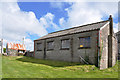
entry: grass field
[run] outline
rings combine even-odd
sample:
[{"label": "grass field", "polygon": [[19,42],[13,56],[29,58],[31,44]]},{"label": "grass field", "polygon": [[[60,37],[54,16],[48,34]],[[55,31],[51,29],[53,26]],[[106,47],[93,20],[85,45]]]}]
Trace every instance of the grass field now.
[{"label": "grass field", "polygon": [[99,70],[98,68],[93,65],[82,65],[78,63],[63,62],[57,61],[45,60],[35,59],[33,58],[20,56],[14,57],[3,56],[2,59],[2,77],[5,78],[118,78],[118,62],[114,67],[103,70]]}]

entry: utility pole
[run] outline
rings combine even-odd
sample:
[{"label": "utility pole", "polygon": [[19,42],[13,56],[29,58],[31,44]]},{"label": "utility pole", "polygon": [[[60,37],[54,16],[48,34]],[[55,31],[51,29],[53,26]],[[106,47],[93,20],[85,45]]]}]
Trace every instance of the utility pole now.
[{"label": "utility pole", "polygon": [[23,45],[24,43],[24,37],[23,39]]}]

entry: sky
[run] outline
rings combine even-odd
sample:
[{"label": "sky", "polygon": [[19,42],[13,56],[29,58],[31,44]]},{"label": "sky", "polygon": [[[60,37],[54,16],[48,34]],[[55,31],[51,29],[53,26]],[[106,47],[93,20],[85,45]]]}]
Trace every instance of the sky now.
[{"label": "sky", "polygon": [[53,32],[70,28],[75,27],[81,25],[92,23],[99,22],[99,21],[108,20],[110,14],[111,16],[112,14],[113,18],[114,32],[117,32],[118,30],[118,3],[116,2],[87,2],[83,0],[83,2],[18,2],[15,0],[15,2],[7,2],[0,4],[0,17],[2,14],[2,18],[0,20],[3,23],[0,23],[1,26],[2,24],[2,29],[0,27],[0,30],[2,30],[2,38],[4,39],[4,47],[6,47],[6,43],[8,42],[21,43],[23,42],[22,39],[25,38],[24,41],[27,50],[33,50],[34,48],[34,44],[33,40],[37,39],[49,33]]}]

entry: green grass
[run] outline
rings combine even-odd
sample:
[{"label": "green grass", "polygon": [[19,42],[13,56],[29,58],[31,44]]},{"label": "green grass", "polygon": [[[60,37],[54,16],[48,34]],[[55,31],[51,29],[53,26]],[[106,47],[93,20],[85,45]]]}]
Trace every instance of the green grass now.
[{"label": "green grass", "polygon": [[118,78],[118,62],[114,67],[103,70],[99,70],[98,68],[93,65],[83,65],[79,63],[62,62],[58,61],[46,60],[35,59],[33,58],[20,56],[14,57],[3,56],[2,59],[2,77],[5,78]]}]

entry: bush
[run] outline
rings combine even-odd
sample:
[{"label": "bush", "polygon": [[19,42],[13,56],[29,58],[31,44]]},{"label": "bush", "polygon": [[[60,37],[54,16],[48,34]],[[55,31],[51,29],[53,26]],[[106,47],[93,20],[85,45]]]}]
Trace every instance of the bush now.
[{"label": "bush", "polygon": [[4,53],[6,53],[6,48],[3,48]]}]

